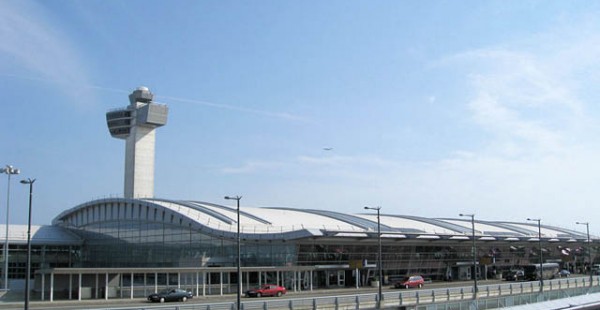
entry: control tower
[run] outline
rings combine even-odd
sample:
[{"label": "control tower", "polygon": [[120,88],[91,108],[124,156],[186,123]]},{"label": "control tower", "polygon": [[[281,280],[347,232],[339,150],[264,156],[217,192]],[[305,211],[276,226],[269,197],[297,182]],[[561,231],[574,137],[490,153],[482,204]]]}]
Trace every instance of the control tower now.
[{"label": "control tower", "polygon": [[126,140],[124,194],[124,198],[149,198],[154,196],[154,172],[155,150],[155,129],[166,124],[169,108],[165,105],[157,104],[152,102],[154,95],[145,87],[139,87],[129,95],[130,106],[107,112],[106,116],[108,128],[113,137]]}]

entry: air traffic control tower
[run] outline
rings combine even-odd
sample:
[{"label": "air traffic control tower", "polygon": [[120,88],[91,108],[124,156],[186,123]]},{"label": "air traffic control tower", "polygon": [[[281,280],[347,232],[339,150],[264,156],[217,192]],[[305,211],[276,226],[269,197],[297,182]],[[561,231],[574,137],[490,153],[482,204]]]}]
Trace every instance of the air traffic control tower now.
[{"label": "air traffic control tower", "polygon": [[126,140],[124,194],[124,198],[150,198],[154,196],[155,129],[166,124],[169,108],[165,105],[157,104],[152,102],[154,95],[145,87],[139,87],[129,95],[130,105],[124,108],[106,112],[107,123],[110,133],[113,137]]}]

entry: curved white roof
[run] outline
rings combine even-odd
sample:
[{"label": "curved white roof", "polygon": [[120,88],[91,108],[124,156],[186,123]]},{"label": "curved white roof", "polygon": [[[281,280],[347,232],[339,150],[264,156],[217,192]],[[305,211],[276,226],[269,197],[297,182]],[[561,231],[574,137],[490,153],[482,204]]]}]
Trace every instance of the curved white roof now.
[{"label": "curved white roof", "polygon": [[[208,234],[233,238],[237,232],[237,207],[197,201],[158,199],[136,199],[110,198],[90,201],[63,212],[53,220],[53,224],[68,227],[76,227],[88,225],[96,221],[137,219],[141,220],[162,221],[192,226]],[[377,233],[377,215],[373,212],[358,214],[349,214],[324,210],[278,207],[262,208],[245,206],[240,208],[240,231],[243,239],[294,239],[306,237],[342,237],[365,238]],[[436,239],[463,240],[469,239],[472,235],[471,221],[466,219],[430,218],[388,214],[380,214],[380,226],[382,237],[391,238]],[[475,236],[480,240],[490,240],[525,241],[539,238],[537,223],[527,222],[523,223],[475,220]],[[587,236],[583,233],[550,226],[542,225],[542,239],[562,241],[587,240]]]},{"label": "curved white roof", "polygon": [[[31,225],[31,243],[34,245],[38,244],[47,245],[79,245],[83,243],[83,240],[68,230],[57,226],[41,225]],[[14,244],[27,244],[27,233],[28,225],[9,225],[8,236],[9,243]],[[6,238],[6,225],[0,225],[0,240],[4,241]]]}]

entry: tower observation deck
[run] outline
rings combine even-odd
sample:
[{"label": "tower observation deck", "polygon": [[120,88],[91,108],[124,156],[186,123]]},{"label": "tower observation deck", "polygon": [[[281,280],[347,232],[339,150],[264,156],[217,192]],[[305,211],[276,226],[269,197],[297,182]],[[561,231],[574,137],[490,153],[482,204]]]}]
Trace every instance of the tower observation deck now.
[{"label": "tower observation deck", "polygon": [[150,198],[154,196],[155,129],[166,124],[168,113],[168,106],[152,102],[154,95],[145,87],[139,87],[129,95],[130,105],[126,107],[106,112],[106,118],[109,131],[112,137],[126,140],[124,191],[124,198]]}]

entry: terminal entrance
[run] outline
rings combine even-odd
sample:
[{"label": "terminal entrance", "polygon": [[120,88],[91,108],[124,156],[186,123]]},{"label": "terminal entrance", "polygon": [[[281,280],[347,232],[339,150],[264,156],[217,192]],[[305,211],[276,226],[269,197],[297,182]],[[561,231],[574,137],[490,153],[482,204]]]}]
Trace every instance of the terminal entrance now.
[{"label": "terminal entrance", "polygon": [[346,287],[346,270],[319,270],[314,273],[314,277],[313,281],[317,287]]},{"label": "terminal entrance", "polygon": [[327,278],[328,280],[326,284],[327,287],[336,286],[340,287],[344,287],[346,282],[345,280],[346,278],[345,271],[343,270],[338,270],[336,271],[327,271],[328,276]]}]

